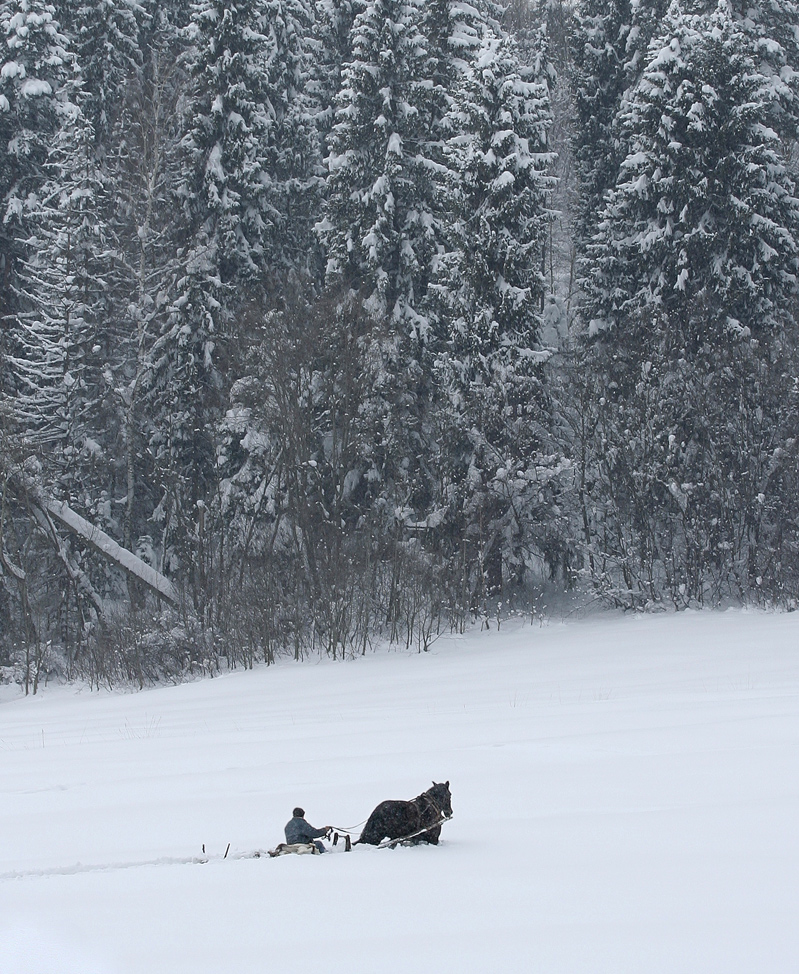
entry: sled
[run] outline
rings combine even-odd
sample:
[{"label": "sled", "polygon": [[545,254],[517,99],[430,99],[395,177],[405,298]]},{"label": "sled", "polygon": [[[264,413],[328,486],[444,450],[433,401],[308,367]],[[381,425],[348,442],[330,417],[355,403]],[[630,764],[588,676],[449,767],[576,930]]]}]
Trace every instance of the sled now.
[{"label": "sled", "polygon": [[321,855],[320,851],[314,843],[280,843],[274,849],[268,850],[268,856],[273,858],[280,856],[292,854],[303,855],[307,854],[316,855]]}]

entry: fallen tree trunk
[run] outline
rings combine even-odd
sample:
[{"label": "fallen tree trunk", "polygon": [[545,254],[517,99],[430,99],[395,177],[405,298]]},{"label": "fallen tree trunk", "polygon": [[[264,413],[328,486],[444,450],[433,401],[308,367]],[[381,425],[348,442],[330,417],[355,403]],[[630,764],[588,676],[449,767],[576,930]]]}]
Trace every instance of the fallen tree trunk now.
[{"label": "fallen tree trunk", "polygon": [[[23,474],[18,473],[10,478],[10,482],[25,499],[40,527],[56,546],[73,579],[80,582],[83,574],[66,554],[54,526],[55,522],[85,542],[91,549],[161,598],[173,605],[179,605],[179,595],[171,581],[130,551],[117,543],[106,533],[73,510],[66,502],[54,500],[44,493]],[[103,601],[93,591],[87,579],[83,579],[92,602],[102,615]]]},{"label": "fallen tree trunk", "polygon": [[66,503],[41,496],[39,501],[44,510],[65,528],[85,542],[89,547],[133,577],[155,594],[176,606],[179,601],[178,594],[171,581],[134,554],[117,543],[107,534],[71,509]]},{"label": "fallen tree trunk", "polygon": [[105,605],[101,596],[96,592],[87,575],[79,566],[60,537],[53,522],[44,505],[34,500],[29,499],[31,511],[44,536],[48,538],[55,548],[70,579],[77,587],[78,591],[88,598],[100,617],[104,614]]}]

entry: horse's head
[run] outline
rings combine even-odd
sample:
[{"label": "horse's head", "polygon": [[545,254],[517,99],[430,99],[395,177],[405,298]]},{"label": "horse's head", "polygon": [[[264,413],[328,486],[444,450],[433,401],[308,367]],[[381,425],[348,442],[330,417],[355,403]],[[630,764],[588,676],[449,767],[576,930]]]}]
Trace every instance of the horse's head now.
[{"label": "horse's head", "polygon": [[442,783],[437,783],[433,782],[432,788],[428,789],[426,793],[437,808],[439,808],[444,817],[448,818],[452,817],[451,794],[449,786],[449,781]]}]

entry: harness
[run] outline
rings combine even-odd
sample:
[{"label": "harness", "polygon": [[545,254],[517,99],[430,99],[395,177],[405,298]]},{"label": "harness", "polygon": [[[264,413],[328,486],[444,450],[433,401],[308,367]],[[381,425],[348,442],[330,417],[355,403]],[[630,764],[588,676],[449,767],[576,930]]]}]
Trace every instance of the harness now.
[{"label": "harness", "polygon": [[[423,800],[425,801],[428,807],[433,809],[439,819],[446,819],[446,818],[440,805],[435,802],[428,792],[424,792],[415,799],[413,800],[413,804],[416,804]],[[419,810],[420,821],[423,813],[421,809]]]}]

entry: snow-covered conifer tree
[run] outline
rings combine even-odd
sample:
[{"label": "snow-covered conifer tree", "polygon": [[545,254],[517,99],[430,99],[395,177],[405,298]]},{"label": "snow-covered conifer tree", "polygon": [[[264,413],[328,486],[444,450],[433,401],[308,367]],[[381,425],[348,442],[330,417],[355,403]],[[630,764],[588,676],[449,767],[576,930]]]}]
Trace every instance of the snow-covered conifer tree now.
[{"label": "snow-covered conifer tree", "polygon": [[102,340],[104,297],[108,282],[103,273],[107,269],[105,227],[100,205],[104,193],[94,165],[94,131],[75,103],[63,100],[60,105],[60,126],[49,152],[45,179],[29,217],[28,253],[20,267],[20,287],[26,310],[18,318],[27,346],[24,368],[28,392],[18,398],[18,408],[34,441],[45,444],[61,489],[79,495],[82,508],[90,507],[99,485],[92,482],[102,430],[103,371],[109,350]]},{"label": "snow-covered conifer tree", "polygon": [[[472,4],[454,0],[435,0],[425,5],[422,28],[426,43],[426,60],[422,68],[426,94],[420,106],[421,130],[423,134],[420,155],[426,161],[428,172],[424,186],[429,192],[430,229],[437,253],[447,249],[452,216],[446,175],[448,170],[446,147],[454,117],[456,91],[469,72],[481,48],[484,39],[496,25],[495,6],[484,0]],[[426,305],[428,312],[433,304],[428,298]]]},{"label": "snow-covered conifer tree", "polygon": [[795,508],[780,485],[797,436],[795,412],[786,406],[796,329],[794,312],[799,271],[799,201],[778,130],[791,110],[790,69],[777,80],[752,19],[738,16],[732,5],[722,1],[710,16],[689,14],[673,3],[649,52],[640,80],[623,102],[618,125],[629,151],[608,194],[588,253],[585,319],[595,341],[587,353],[583,379],[593,391],[594,411],[584,426],[594,467],[583,479],[585,539],[597,583],[625,604],[669,598],[679,606],[781,584],[773,567],[788,557]]},{"label": "snow-covered conifer tree", "polygon": [[36,0],[21,0],[0,5],[0,34],[4,39],[0,77],[0,193],[3,217],[0,226],[0,314],[3,324],[2,388],[6,393],[14,391],[20,409],[36,400],[42,385],[52,385],[62,368],[56,352],[58,337],[39,333],[31,318],[37,314],[31,302],[36,296],[34,287],[22,279],[26,263],[36,249],[31,226],[43,203],[43,195],[48,181],[50,152],[71,109],[75,65],[68,44],[57,23],[53,6]]},{"label": "snow-covered conifer tree", "polygon": [[243,0],[234,4],[205,0],[195,5],[188,34],[191,44],[186,60],[192,87],[183,110],[189,126],[183,141],[186,175],[178,190],[186,242],[181,252],[183,270],[163,333],[153,351],[153,390],[158,418],[152,444],[164,472],[166,505],[184,530],[213,478],[214,466],[211,430],[221,404],[222,374],[217,366],[236,309],[262,297],[270,276],[284,273],[303,240],[303,227],[290,224],[290,198],[301,189],[311,151],[303,148],[303,135],[311,133],[310,119],[293,116],[302,81],[302,38],[311,17],[303,1]]},{"label": "snow-covered conifer tree", "polygon": [[178,251],[185,246],[185,226],[176,202],[177,188],[185,180],[185,159],[180,150],[182,131],[179,107],[188,81],[180,57],[186,46],[178,20],[188,14],[173,3],[168,10],[153,0],[147,0],[136,9],[140,61],[125,86],[125,97],[103,156],[106,178],[114,191],[112,223],[115,256],[111,288],[113,341],[105,376],[115,409],[107,425],[115,440],[117,495],[126,497],[118,531],[126,548],[134,547],[137,534],[152,534],[151,515],[165,492],[152,468],[152,451],[147,448],[152,437],[163,425],[157,402],[152,399],[153,380],[158,374],[154,352],[166,326],[177,281],[182,279]]},{"label": "snow-covered conifer tree", "polygon": [[327,157],[330,149],[329,142],[330,133],[335,122],[336,102],[342,83],[343,66],[351,60],[352,29],[355,19],[364,9],[365,0],[315,0],[315,28],[311,47],[314,57],[308,84],[314,100],[316,112],[316,123],[323,158]]},{"label": "snow-covered conifer tree", "polygon": [[550,174],[553,158],[546,141],[550,115],[546,71],[539,75],[521,64],[513,40],[489,36],[457,91],[447,122],[451,134],[446,150],[449,172],[451,226],[446,252],[439,257],[433,285],[437,341],[436,371],[449,396],[451,415],[447,447],[458,492],[463,532],[472,537],[481,567],[481,592],[501,584],[502,563],[514,547],[519,571],[525,562],[520,549],[531,524],[546,521],[550,497],[541,487],[552,458],[542,461],[550,423],[540,367],[548,355],[540,347],[540,317],[543,295],[542,264],[548,219],[545,199],[553,181]]},{"label": "snow-covered conifer tree", "polygon": [[650,39],[659,27],[670,0],[579,0],[575,10],[576,29],[572,38],[573,84],[576,118],[575,155],[581,187],[581,197],[578,232],[581,238],[577,245],[584,245],[595,227],[597,214],[602,205],[604,194],[615,182],[618,167],[626,154],[626,147],[616,127],[616,120],[624,93],[635,84],[643,68],[644,56]]},{"label": "snow-covered conifer tree", "polygon": [[442,120],[452,107],[455,88],[473,63],[487,33],[495,24],[485,0],[478,0],[474,3],[465,3],[460,0],[433,0],[425,6],[422,25],[427,47],[427,63],[425,67],[425,75],[430,84],[430,96],[426,101],[426,110],[431,119],[431,138],[440,131]]},{"label": "snow-covered conifer tree", "polygon": [[580,0],[576,8],[576,29],[572,39],[572,52],[574,67],[573,81],[576,117],[575,157],[580,178],[583,233],[590,234],[605,191],[614,183],[619,161],[613,137],[613,123],[623,93],[627,86],[627,78],[624,69],[624,47],[630,19],[630,0],[613,0],[609,3],[598,0]]},{"label": "snow-covered conifer tree", "polygon": [[313,44],[314,10],[312,0],[270,0],[266,5],[266,17],[269,28],[269,44],[266,80],[268,100],[267,107],[271,125],[267,169],[270,180],[268,207],[268,235],[265,258],[271,272],[284,276],[312,274],[321,277],[321,258],[318,253],[314,227],[319,218],[325,171],[317,122],[318,105],[312,83],[316,51]]},{"label": "snow-covered conifer tree", "polygon": [[784,140],[795,139],[799,133],[799,79],[796,68],[799,63],[799,5],[793,0],[729,0],[730,13],[740,28],[749,38],[759,71],[770,81],[772,110],[770,122]]},{"label": "snow-covered conifer tree", "polygon": [[684,13],[673,3],[661,38],[654,43],[642,77],[624,107],[619,124],[630,150],[603,210],[599,230],[590,248],[591,273],[587,314],[596,329],[641,322],[643,313],[653,313],[653,321],[682,329],[687,341],[710,335],[772,333],[785,318],[799,267],[799,205],[777,133],[770,123],[781,107],[771,77],[760,70],[752,39],[722,1],[710,19]]},{"label": "snow-covered conifer tree", "polygon": [[510,345],[530,349],[538,343],[538,321],[543,295],[541,268],[547,223],[546,194],[552,185],[551,169],[552,155],[548,148],[549,98],[546,83],[520,64],[512,40],[489,37],[459,89],[447,123],[452,134],[446,148],[449,171],[451,228],[449,249],[439,260],[435,287],[446,345],[462,364],[464,384],[468,386],[478,374],[490,378],[492,357],[505,352]]},{"label": "snow-covered conifer tree", "polygon": [[142,14],[142,7],[134,0],[66,0],[60,4],[60,17],[63,29],[68,35],[79,65],[83,82],[82,110],[93,128],[99,154],[102,155],[117,121],[126,92],[127,86],[141,61],[138,32],[137,13]]},{"label": "snow-covered conifer tree", "polygon": [[430,175],[419,152],[425,135],[421,130],[422,85],[425,44],[420,30],[421,10],[420,0],[370,0],[353,24],[351,61],[345,65],[335,127],[331,133],[326,218],[319,229],[328,253],[328,277],[339,277],[364,290],[374,314],[388,316],[414,338],[426,336],[428,324],[422,312],[434,242],[428,208]]},{"label": "snow-covered conifer tree", "polygon": [[185,141],[187,172],[185,183],[180,190],[188,226],[195,238],[190,245],[199,264],[203,264],[218,281],[215,287],[256,280],[261,276],[266,228],[267,182],[270,176],[267,152],[271,142],[267,83],[269,28],[265,6],[260,0],[245,0],[231,5],[210,1],[195,5],[191,34],[194,47],[188,62],[194,89],[186,110],[189,126]]},{"label": "snow-covered conifer tree", "polygon": [[[75,54],[81,82],[74,110],[62,112],[62,129],[49,154],[47,191],[36,217],[37,246],[29,264],[34,283],[33,297],[44,330],[46,319],[69,321],[72,333],[82,327],[86,337],[80,344],[80,357],[73,356],[66,374],[73,381],[68,398],[80,419],[77,427],[83,431],[70,446],[73,468],[82,443],[81,459],[89,465],[82,475],[73,469],[70,479],[83,481],[82,504],[91,506],[98,497],[107,497],[117,431],[114,412],[106,398],[108,370],[116,368],[127,336],[124,324],[131,291],[124,267],[124,235],[120,234],[122,175],[118,168],[121,131],[128,121],[121,118],[135,88],[141,62],[136,11],[144,18],[143,8],[126,0],[104,0],[100,4],[79,0],[58,5],[61,24]],[[101,502],[103,512],[110,514],[108,506]],[[88,511],[96,521],[98,511]]]}]

